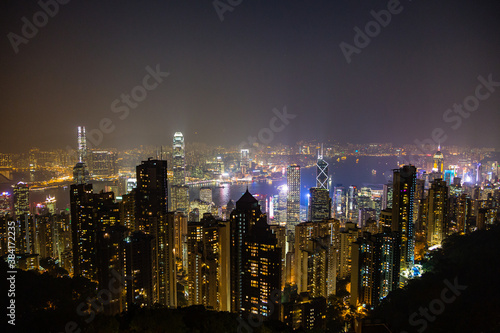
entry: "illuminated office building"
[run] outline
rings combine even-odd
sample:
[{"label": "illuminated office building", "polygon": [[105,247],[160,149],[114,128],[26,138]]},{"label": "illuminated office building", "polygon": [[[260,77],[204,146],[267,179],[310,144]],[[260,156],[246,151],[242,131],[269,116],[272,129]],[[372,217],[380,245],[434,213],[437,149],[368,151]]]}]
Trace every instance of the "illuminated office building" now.
[{"label": "illuminated office building", "polygon": [[170,187],[171,193],[171,204],[172,202],[171,210],[177,212],[182,212],[187,215],[190,209],[189,196],[189,186],[185,185],[173,185]]},{"label": "illuminated office building", "polygon": [[19,218],[24,215],[30,215],[29,194],[29,188],[27,183],[20,182],[15,185],[13,190],[14,204],[14,212],[15,216]]},{"label": "illuminated office building", "polygon": [[383,186],[382,205],[382,210],[383,210],[387,208],[392,208],[393,194],[393,186],[392,181],[391,183],[385,184]]},{"label": "illuminated office building", "polygon": [[240,154],[240,166],[241,172],[244,176],[248,171],[250,166],[250,160],[249,149],[241,149]]},{"label": "illuminated office building", "polygon": [[281,185],[279,186],[278,187],[278,193],[277,197],[275,201],[274,210],[274,214],[276,217],[280,226],[286,226],[287,224],[287,204],[288,190],[288,186],[286,185]]},{"label": "illuminated office building", "polygon": [[205,202],[210,203],[213,201],[212,198],[212,188],[208,187],[201,187],[200,190],[200,200],[204,201]]},{"label": "illuminated office building", "polygon": [[328,164],[323,158],[323,147],[321,147],[321,151],[319,152],[318,153],[317,168],[316,179],[316,187],[319,188],[325,189],[329,191],[329,175]]},{"label": "illuminated office building", "polygon": [[300,187],[301,183],[300,170],[300,166],[296,165],[290,165],[287,169],[287,218],[287,229],[293,231],[295,227],[300,221]]},{"label": "illuminated office building", "polygon": [[433,158],[433,172],[436,172],[442,174],[444,173],[444,157],[441,151],[441,147],[439,146],[438,150],[435,154]]},{"label": "illuminated office building", "polygon": [[185,146],[183,134],[180,132],[175,132],[173,140],[173,176],[170,188],[171,199],[171,205],[170,210],[178,212],[182,212],[187,215],[190,209],[189,204],[189,187],[185,183],[186,179],[185,166]]},{"label": "illuminated office building", "polygon": [[309,207],[309,220],[315,222],[321,221],[325,219],[329,219],[331,214],[331,199],[329,195],[329,190],[323,188],[319,188],[310,188]]},{"label": "illuminated office building", "polygon": [[7,192],[1,192],[0,195],[0,217],[6,216],[12,214],[12,197],[11,193]]},{"label": "illuminated office building", "polygon": [[90,175],[87,166],[85,162],[77,162],[74,167],[73,170],[73,182],[76,184],[85,184],[89,183],[90,177]]},{"label": "illuminated office building", "polygon": [[117,161],[117,153],[115,152],[104,150],[91,150],[89,155],[88,161],[90,169],[92,176],[97,177],[109,177],[118,174]]},{"label": "illuminated office building", "polygon": [[87,153],[87,149],[86,132],[85,126],[78,126],[77,129],[77,134],[78,154],[78,162],[86,162]]},{"label": "illuminated office building", "polygon": [[185,185],[185,146],[183,134],[180,132],[175,132],[173,140],[173,174],[172,185]]},{"label": "illuminated office building", "polygon": [[90,181],[90,176],[89,171],[87,165],[87,151],[86,132],[84,126],[79,126],[77,129],[78,161],[73,168],[73,182],[76,184],[86,184]]}]

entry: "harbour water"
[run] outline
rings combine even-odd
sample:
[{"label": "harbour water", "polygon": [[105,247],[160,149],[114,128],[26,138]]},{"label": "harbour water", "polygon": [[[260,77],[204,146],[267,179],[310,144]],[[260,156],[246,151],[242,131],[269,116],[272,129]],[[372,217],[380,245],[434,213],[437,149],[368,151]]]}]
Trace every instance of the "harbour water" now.
[{"label": "harbour water", "polygon": [[[329,164],[329,173],[332,178],[332,186],[343,186],[347,187],[351,185],[359,187],[370,187],[376,189],[381,189],[383,184],[387,183],[392,175],[392,169],[397,167],[397,157],[379,157],[363,156],[358,158],[354,157],[348,157],[345,159],[325,159]],[[255,182],[247,184],[224,184],[220,187],[211,185],[213,193],[213,200],[215,204],[221,206],[227,204],[230,199],[237,201],[246,190],[248,185],[250,193],[270,196],[278,193],[278,186],[286,183],[286,178],[271,183],[259,182]],[[67,187],[54,188],[41,191],[32,191],[30,195],[30,201],[35,202],[43,202],[47,196],[55,196],[57,201],[57,208],[61,210],[69,208],[69,186]],[[316,186],[316,167],[310,167],[301,169],[301,205],[307,205],[307,198],[308,188]],[[191,186],[190,191],[190,200],[198,199],[201,186]]]}]

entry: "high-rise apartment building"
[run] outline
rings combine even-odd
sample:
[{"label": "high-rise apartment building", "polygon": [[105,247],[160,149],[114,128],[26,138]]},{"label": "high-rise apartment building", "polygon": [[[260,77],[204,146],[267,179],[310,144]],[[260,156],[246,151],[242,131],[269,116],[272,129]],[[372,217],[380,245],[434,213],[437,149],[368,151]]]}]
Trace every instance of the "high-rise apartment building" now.
[{"label": "high-rise apartment building", "polygon": [[393,214],[392,221],[392,232],[399,232],[400,242],[400,251],[399,255],[400,261],[400,269],[403,270],[409,269],[414,263],[414,249],[415,245],[414,226],[414,202],[416,186],[416,168],[411,165],[406,165],[401,168],[394,170],[393,185],[394,185],[392,210]]},{"label": "high-rise apartment building", "polygon": [[230,293],[228,276],[229,272],[230,245],[229,240],[229,225],[215,218],[208,213],[198,222],[192,222],[188,223],[187,245],[188,257],[188,300],[190,305],[203,305],[207,308],[213,309],[217,311],[230,311]]},{"label": "high-rise apartment building", "polygon": [[243,195],[236,203],[236,208],[230,213],[230,227],[231,243],[230,268],[231,272],[230,277],[231,287],[230,285],[231,295],[231,312],[239,312],[242,306],[243,299],[242,288],[242,280],[241,276],[244,269],[244,261],[243,257],[245,250],[245,241],[251,228],[260,220],[266,220],[267,218],[261,211],[258,201],[247,190]]},{"label": "high-rise apartment building", "polygon": [[436,179],[432,184],[428,194],[427,201],[428,208],[427,211],[428,216],[426,220],[427,222],[427,245],[430,247],[440,245],[447,235],[448,217],[448,207],[449,191],[446,182],[441,179]]},{"label": "high-rise apartment building", "polygon": [[250,314],[261,316],[265,320],[270,319],[279,320],[281,316],[281,304],[280,304],[282,264],[282,251],[275,236],[270,229],[265,214],[262,218],[258,219],[250,228],[248,233],[244,239],[242,258],[243,262],[241,280],[241,293],[242,298],[240,314],[246,319]]},{"label": "high-rise apartment building", "polygon": [[317,222],[303,222],[297,225],[295,231],[295,270],[298,293],[307,292],[313,297],[322,297],[326,298],[335,293],[336,281],[336,250],[334,246],[333,224],[333,220],[326,220]]},{"label": "high-rise apartment building", "polygon": [[148,159],[148,161],[143,161],[137,168],[137,178],[136,203],[135,212],[136,216],[135,221],[139,230],[154,237],[152,250],[153,256],[153,301],[168,307],[177,307],[176,275],[176,270],[174,248],[174,213],[167,213],[168,201],[167,172],[167,162],[163,160],[156,160]]}]

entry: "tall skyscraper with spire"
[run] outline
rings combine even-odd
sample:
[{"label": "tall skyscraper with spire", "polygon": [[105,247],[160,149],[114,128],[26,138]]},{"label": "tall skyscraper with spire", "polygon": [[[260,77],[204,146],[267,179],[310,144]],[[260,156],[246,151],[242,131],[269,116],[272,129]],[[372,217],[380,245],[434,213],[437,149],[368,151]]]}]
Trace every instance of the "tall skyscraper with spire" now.
[{"label": "tall skyscraper with spire", "polygon": [[75,165],[73,169],[73,179],[75,184],[85,184],[89,182],[90,176],[86,162],[87,154],[86,131],[84,126],[78,126],[77,131],[78,157],[78,161]]},{"label": "tall skyscraper with spire", "polygon": [[78,132],[78,161],[81,162],[85,162],[86,160],[87,150],[86,135],[86,131],[85,126],[78,126],[77,130]]},{"label": "tall skyscraper with spire", "polygon": [[321,149],[318,153],[317,167],[316,186],[317,188],[321,188],[329,190],[329,171],[328,164],[323,158],[323,146],[322,144]]},{"label": "tall skyscraper with spire", "polygon": [[173,140],[173,177],[171,189],[171,211],[183,212],[186,216],[189,212],[189,187],[185,183],[185,146],[183,134],[180,132],[175,132]]},{"label": "tall skyscraper with spire", "polygon": [[175,132],[173,139],[173,178],[172,185],[185,185],[185,146],[183,134],[180,132]]},{"label": "tall skyscraper with spire", "polygon": [[436,172],[443,174],[444,172],[444,157],[441,151],[441,145],[439,145],[438,150],[435,154],[433,158],[434,161],[433,166],[433,171]]}]

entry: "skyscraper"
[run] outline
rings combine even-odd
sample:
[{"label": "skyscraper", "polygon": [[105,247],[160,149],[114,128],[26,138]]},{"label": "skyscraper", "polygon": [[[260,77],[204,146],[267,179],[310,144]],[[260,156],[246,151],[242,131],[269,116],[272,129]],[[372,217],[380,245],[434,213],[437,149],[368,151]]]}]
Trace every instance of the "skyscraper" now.
[{"label": "skyscraper", "polygon": [[171,190],[171,210],[182,212],[187,215],[189,212],[189,187],[185,185],[185,180],[186,176],[185,171],[185,146],[183,134],[180,132],[175,132],[173,140],[173,176]]},{"label": "skyscraper", "polygon": [[336,279],[335,272],[336,249],[334,248],[333,229],[334,220],[325,220],[317,222],[303,222],[297,225],[295,231],[295,250],[296,278],[298,293],[307,292],[313,297],[327,297],[335,292]]},{"label": "skyscraper", "polygon": [[177,212],[181,212],[187,215],[190,209],[189,197],[189,186],[185,185],[171,185],[171,210]]},{"label": "skyscraper", "polygon": [[92,184],[73,184],[70,188],[70,203],[72,239],[73,247],[73,262],[74,274],[82,276],[92,280],[96,280],[96,256],[95,252],[96,240],[96,228],[94,216],[94,197]]},{"label": "skyscraper", "polygon": [[76,184],[86,184],[88,183],[90,179],[90,175],[87,166],[85,162],[77,162],[74,167],[73,170],[73,182]]},{"label": "skyscraper", "polygon": [[78,156],[78,161],[75,165],[73,169],[73,180],[75,184],[84,184],[88,183],[90,178],[89,171],[87,165],[87,152],[86,133],[84,125],[77,128],[77,134]]},{"label": "skyscraper", "polygon": [[319,188],[310,188],[309,209],[309,220],[315,222],[321,221],[325,219],[329,219],[331,214],[331,199],[329,195],[329,191],[324,188]]},{"label": "skyscraper", "polygon": [[250,160],[249,149],[241,149],[240,154],[241,154],[240,159],[240,166],[241,172],[243,175],[247,173],[250,165]]},{"label": "skyscraper", "polygon": [[399,255],[400,261],[400,269],[403,270],[410,268],[414,263],[414,248],[415,244],[414,233],[414,212],[414,201],[416,186],[416,177],[417,169],[412,165],[406,165],[401,168],[394,170],[393,185],[394,183],[392,211],[393,215],[392,220],[392,232],[399,232],[400,242],[400,251]]},{"label": "skyscraper", "polygon": [[124,244],[126,261],[124,265],[126,274],[129,279],[125,280],[125,285],[127,305],[127,309],[130,309],[130,305],[134,304],[140,307],[145,306],[151,306],[155,303],[154,296],[153,278],[154,274],[153,269],[153,251],[154,237],[148,234],[141,232],[134,232],[124,240]]},{"label": "skyscraper", "polygon": [[287,230],[294,230],[296,225],[300,222],[300,189],[301,181],[300,166],[296,165],[290,165],[287,169],[287,190],[288,188],[287,196]]},{"label": "skyscraper", "polygon": [[347,222],[344,229],[340,232],[338,260],[337,269],[338,275],[337,275],[340,279],[349,278],[351,273],[352,261],[352,243],[355,242],[358,237],[360,232],[355,223]]},{"label": "skyscraper", "polygon": [[239,312],[242,306],[243,297],[242,290],[242,274],[244,267],[243,254],[245,250],[245,240],[249,232],[250,228],[254,226],[260,218],[266,220],[266,216],[261,211],[257,201],[247,190],[243,195],[236,203],[236,208],[231,212],[230,219],[231,251],[230,266],[231,272],[230,276],[231,282],[231,312]]},{"label": "skyscraper", "polygon": [[156,160],[148,159],[148,161],[143,161],[141,165],[137,166],[137,176],[136,205],[136,224],[140,231],[142,231],[154,237],[152,250],[153,256],[153,301],[169,307],[175,307],[177,304],[176,281],[176,269],[174,251],[174,213],[167,213],[168,202],[167,173],[167,162],[163,160]]},{"label": "skyscraper", "polygon": [[447,232],[448,201],[449,194],[446,182],[441,179],[436,179],[432,184],[427,198],[428,202],[427,219],[427,245],[430,247],[440,245],[446,236]]},{"label": "skyscraper", "polygon": [[217,311],[229,311],[229,282],[226,278],[229,268],[228,262],[229,254],[229,237],[226,237],[226,230],[230,226],[220,220],[214,218],[211,214],[206,213],[200,222],[190,222],[187,227],[188,231],[187,241],[188,255],[188,285],[189,295],[188,299],[190,305],[203,305],[208,308],[211,308]]},{"label": "skyscraper", "polygon": [[175,132],[173,139],[173,176],[172,185],[185,185],[185,146],[183,134],[180,132]]},{"label": "skyscraper", "polygon": [[320,152],[318,152],[317,168],[316,183],[316,187],[325,189],[329,191],[329,175],[328,164],[323,158],[323,145]]},{"label": "skyscraper", "polygon": [[281,257],[282,255],[281,249],[278,245],[277,239],[270,229],[265,215],[251,226],[248,233],[244,239],[244,243],[242,257],[243,269],[241,277],[241,282],[242,300],[240,313],[246,318],[251,314],[263,317],[263,319],[271,319],[280,320],[280,300],[282,265]]},{"label": "skyscraper", "polygon": [[200,200],[210,203],[212,202],[212,188],[208,187],[201,187],[200,190]]},{"label": "skyscraper", "polygon": [[441,146],[439,146],[438,150],[435,154],[433,158],[433,172],[437,172],[443,174],[444,172],[444,157],[441,151]]},{"label": "skyscraper", "polygon": [[399,261],[397,257],[398,241],[397,235],[390,232],[387,228],[385,232],[373,235],[368,232],[363,233],[363,236],[358,238],[352,245],[351,302],[353,306],[363,305],[372,306],[376,305],[392,291],[398,287],[399,283]]},{"label": "skyscraper", "polygon": [[13,190],[14,204],[14,210],[15,216],[19,218],[20,216],[25,215],[30,215],[29,196],[29,188],[28,184],[22,182],[18,182],[15,186]]},{"label": "skyscraper", "polygon": [[85,126],[78,126],[77,130],[78,134],[78,162],[86,162],[87,148],[86,135],[86,131]]}]

